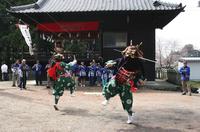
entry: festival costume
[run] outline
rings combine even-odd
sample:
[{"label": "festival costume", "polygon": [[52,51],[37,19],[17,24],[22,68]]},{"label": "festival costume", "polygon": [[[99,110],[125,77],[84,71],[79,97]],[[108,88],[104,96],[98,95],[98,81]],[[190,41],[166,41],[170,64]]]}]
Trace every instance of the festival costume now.
[{"label": "festival costume", "polygon": [[108,69],[106,67],[102,67],[104,68],[101,68],[102,73],[101,78],[102,84],[102,88],[106,87],[105,86],[108,82]]},{"label": "festival costume", "polygon": [[55,97],[55,104],[54,106],[55,110],[58,110],[57,106],[56,106],[59,100],[60,96],[62,96],[64,92],[64,88],[69,88],[70,90],[70,92],[72,95],[75,89],[75,82],[72,78],[70,73],[69,70],[74,64],[76,64],[77,61],[75,59],[73,62],[67,63],[60,61],[52,61],[52,66],[48,69],[48,73],[49,75],[53,80],[54,81],[53,86],[53,94]]},{"label": "festival costume", "polygon": [[88,75],[90,86],[94,86],[95,84],[95,78],[96,74],[95,76],[96,68],[96,66],[94,65],[92,65],[88,67],[89,71],[88,70]]},{"label": "festival costume", "polygon": [[101,78],[102,74],[101,67],[100,65],[97,65],[96,70],[96,76],[97,86],[101,86],[101,81],[102,83]]},{"label": "festival costume", "polygon": [[87,67],[83,64],[84,65],[80,65],[79,68],[79,73],[80,83],[81,87],[85,87],[85,82],[87,75],[86,70],[87,72]]},{"label": "festival costume", "polygon": [[[126,110],[128,114],[128,119],[127,123],[131,123],[133,119],[132,120],[133,116],[132,107],[133,101],[132,92],[135,92],[137,89],[134,84],[134,82],[135,76],[139,74],[140,72],[144,77],[144,72],[142,62],[138,57],[141,51],[136,51],[137,49],[135,50],[135,54],[131,48],[131,52],[133,52],[133,53],[128,54],[130,51],[130,50],[124,52],[126,52],[123,57],[116,60],[112,62],[111,60],[110,62],[113,67],[114,63],[116,67],[116,75],[114,75],[111,79],[105,86],[103,89],[103,94],[106,100],[103,103],[104,105],[108,103],[108,100],[118,94],[119,94],[124,110]],[[107,65],[110,65],[108,61]],[[126,48],[130,48],[130,45],[129,47]]]}]

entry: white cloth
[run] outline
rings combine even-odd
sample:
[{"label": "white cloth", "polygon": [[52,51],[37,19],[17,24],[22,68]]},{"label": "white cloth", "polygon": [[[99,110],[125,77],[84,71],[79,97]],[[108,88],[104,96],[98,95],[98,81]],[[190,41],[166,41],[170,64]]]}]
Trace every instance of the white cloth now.
[{"label": "white cloth", "polygon": [[31,36],[29,30],[29,26],[27,25],[18,24],[20,30],[25,40],[25,41],[27,44],[29,48],[29,51],[30,55],[33,55],[32,43]]},{"label": "white cloth", "polygon": [[72,66],[76,64],[77,62],[77,60],[75,58],[73,61],[68,63],[71,67]]},{"label": "white cloth", "polygon": [[8,66],[5,64],[4,63],[1,67],[1,72],[4,73],[8,73]]},{"label": "white cloth", "polygon": [[23,74],[21,69],[19,67],[18,72],[19,77],[23,77]]}]

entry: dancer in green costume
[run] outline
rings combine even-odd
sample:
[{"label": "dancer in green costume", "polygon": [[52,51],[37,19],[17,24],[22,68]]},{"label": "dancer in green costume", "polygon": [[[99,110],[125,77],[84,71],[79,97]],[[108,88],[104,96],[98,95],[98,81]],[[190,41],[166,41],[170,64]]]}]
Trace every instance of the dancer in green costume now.
[{"label": "dancer in green costume", "polygon": [[73,65],[75,65],[77,62],[75,57],[74,55],[74,60],[72,62],[68,63],[63,62],[64,56],[62,54],[58,53],[59,54],[54,55],[54,58],[51,63],[51,67],[48,69],[48,73],[49,75],[53,80],[54,81],[53,86],[53,94],[55,98],[55,102],[54,106],[55,110],[59,110],[57,106],[58,102],[60,98],[60,96],[62,96],[64,92],[65,88],[69,88],[70,90],[71,95],[73,95],[75,88],[75,82],[72,78],[69,71]]},{"label": "dancer in green costume", "polygon": [[[134,112],[133,114],[132,107],[133,101],[132,92],[135,92],[137,88],[136,88],[133,80],[135,79],[136,75],[141,75],[141,76],[144,80],[144,71],[141,58],[143,55],[142,51],[139,50],[139,46],[136,46],[130,45],[123,51],[122,52],[123,57],[115,60],[111,60],[106,63],[106,67],[112,67],[114,66],[116,70],[116,75],[107,83],[103,89],[103,94],[106,100],[101,103],[104,105],[106,105],[108,103],[109,99],[113,97],[118,94],[119,94],[124,110],[126,110],[128,114],[128,118],[127,123],[129,124],[133,122]],[[143,83],[143,81],[141,78],[140,83]]]}]

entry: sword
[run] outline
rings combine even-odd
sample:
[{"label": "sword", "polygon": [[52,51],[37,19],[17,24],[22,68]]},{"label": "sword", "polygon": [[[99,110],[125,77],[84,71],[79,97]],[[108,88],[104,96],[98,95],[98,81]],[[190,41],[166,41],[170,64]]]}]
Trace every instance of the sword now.
[{"label": "sword", "polygon": [[[140,59],[151,62],[156,63],[157,63],[156,60],[153,60],[142,57],[137,57]],[[113,49],[113,50],[121,53],[123,51],[121,51],[117,49]]]},{"label": "sword", "polygon": [[157,63],[156,60],[153,60],[142,57],[137,57],[143,60],[155,63]]}]

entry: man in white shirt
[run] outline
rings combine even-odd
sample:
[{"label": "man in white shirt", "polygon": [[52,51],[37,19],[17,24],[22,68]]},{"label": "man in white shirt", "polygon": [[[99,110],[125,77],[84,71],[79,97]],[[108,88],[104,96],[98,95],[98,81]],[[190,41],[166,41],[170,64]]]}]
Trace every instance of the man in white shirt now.
[{"label": "man in white shirt", "polygon": [[3,81],[7,81],[8,79],[8,67],[4,62],[1,67],[2,79]]},{"label": "man in white shirt", "polygon": [[13,85],[11,86],[15,87],[16,85],[15,86],[17,80],[17,86],[19,86],[20,82],[19,76],[18,71],[19,73],[18,69],[19,71],[20,63],[19,61],[18,58],[14,64],[12,64],[11,69],[12,73],[12,77]]}]

